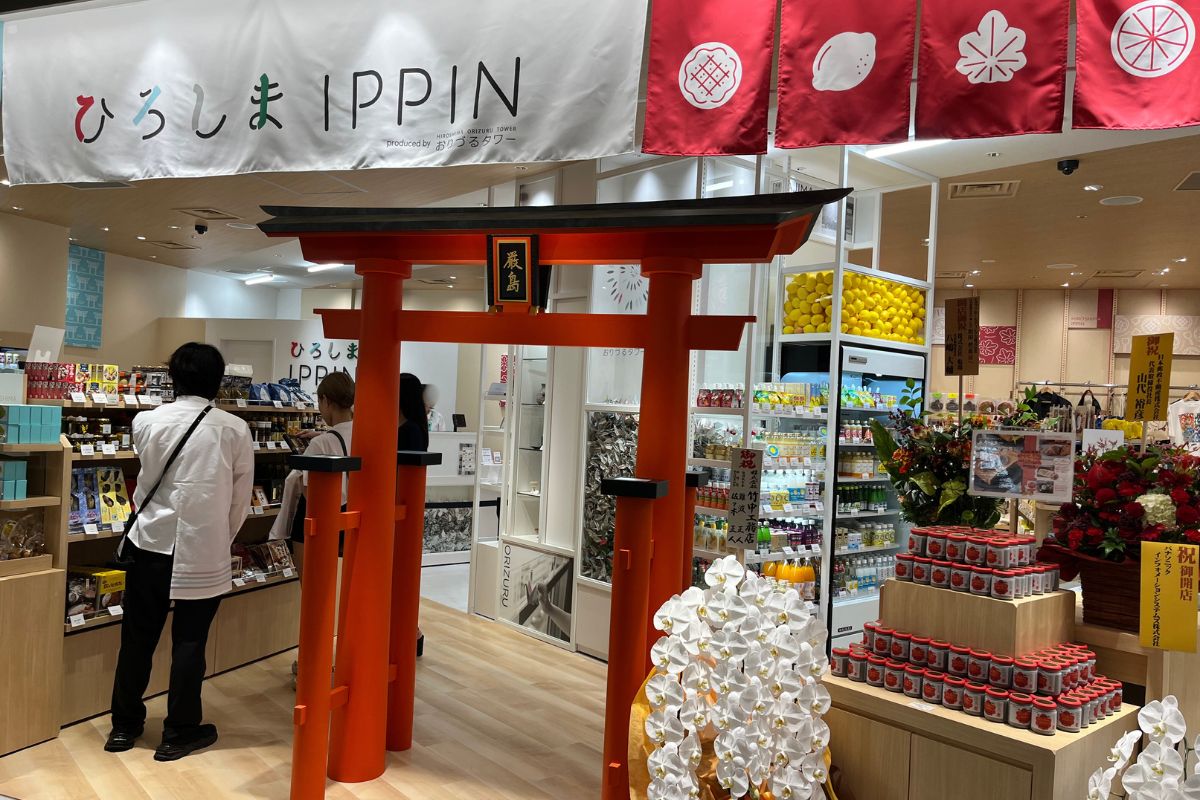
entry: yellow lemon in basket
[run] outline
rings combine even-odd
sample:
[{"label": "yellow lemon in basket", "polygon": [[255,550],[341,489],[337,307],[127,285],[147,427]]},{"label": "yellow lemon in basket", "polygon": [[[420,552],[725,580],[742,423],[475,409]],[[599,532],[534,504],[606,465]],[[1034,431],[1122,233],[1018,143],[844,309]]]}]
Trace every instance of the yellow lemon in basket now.
[{"label": "yellow lemon in basket", "polygon": [[794,327],[790,325],[785,325],[782,330],[785,335],[793,334],[795,331]]},{"label": "yellow lemon in basket", "polygon": [[803,327],[803,332],[807,334],[811,334],[816,332],[816,327],[810,324]]}]

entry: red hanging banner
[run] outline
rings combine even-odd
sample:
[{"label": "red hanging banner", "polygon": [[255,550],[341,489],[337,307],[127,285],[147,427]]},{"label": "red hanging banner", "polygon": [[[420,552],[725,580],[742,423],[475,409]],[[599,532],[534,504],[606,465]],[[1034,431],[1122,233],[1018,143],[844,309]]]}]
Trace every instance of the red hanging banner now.
[{"label": "red hanging banner", "polygon": [[1200,15],[1200,0],[1078,0],[1075,98],[1073,128],[1144,129],[1169,128],[1200,124],[1200,53],[1193,53]]},{"label": "red hanging banner", "polygon": [[916,20],[916,0],[896,0],[882,4],[874,0],[846,0],[840,3],[815,3],[810,0],[783,0],[782,12],[776,145],[785,149],[830,144],[869,144],[898,142],[908,139],[910,86],[912,74]]},{"label": "red hanging banner", "polygon": [[916,138],[975,138],[1030,133],[1056,133],[1062,131],[1068,42],[1069,0],[924,0],[922,8],[916,122]]},{"label": "red hanging banner", "polygon": [[642,150],[648,153],[691,156],[765,153],[767,142],[767,125],[776,0],[655,0],[652,11],[646,114]]}]

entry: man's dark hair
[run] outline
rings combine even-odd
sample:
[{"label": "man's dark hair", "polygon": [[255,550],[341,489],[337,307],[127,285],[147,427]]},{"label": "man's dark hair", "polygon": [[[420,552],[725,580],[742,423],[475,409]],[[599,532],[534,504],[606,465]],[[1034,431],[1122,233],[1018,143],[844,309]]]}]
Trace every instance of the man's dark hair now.
[{"label": "man's dark hair", "polygon": [[173,382],[175,396],[196,396],[212,401],[217,397],[225,370],[225,361],[219,350],[211,345],[193,342],[189,342],[179,347],[170,358],[168,369]]}]

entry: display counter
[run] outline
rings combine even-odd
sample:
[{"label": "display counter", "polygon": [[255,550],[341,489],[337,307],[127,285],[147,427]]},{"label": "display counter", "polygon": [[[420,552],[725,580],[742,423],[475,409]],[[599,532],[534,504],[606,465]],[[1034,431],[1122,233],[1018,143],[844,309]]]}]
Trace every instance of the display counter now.
[{"label": "display counter", "polygon": [[999,724],[831,675],[824,680],[834,704],[824,718],[831,728],[830,748],[834,767],[841,770],[841,785],[860,800],[931,800],[935,798],[1003,798],[1007,800],[1058,800],[1088,797],[1087,780],[1093,770],[1107,763],[1106,754],[1124,732],[1138,729],[1137,707],[1126,703],[1118,712],[1078,733],[1057,732],[1048,736]]}]

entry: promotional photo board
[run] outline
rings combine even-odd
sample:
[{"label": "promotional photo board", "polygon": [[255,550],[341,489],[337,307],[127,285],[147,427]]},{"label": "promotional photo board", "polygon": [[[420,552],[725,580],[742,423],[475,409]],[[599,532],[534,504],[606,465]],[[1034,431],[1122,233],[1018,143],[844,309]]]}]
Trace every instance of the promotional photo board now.
[{"label": "promotional photo board", "polygon": [[1069,502],[1072,496],[1074,464],[1074,437],[1073,433],[976,430],[973,437],[968,494],[977,496],[1033,500],[1062,503]]}]

